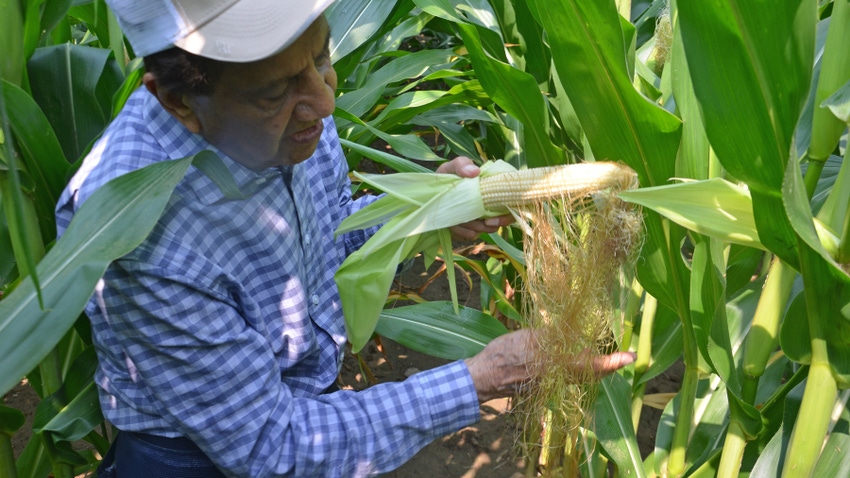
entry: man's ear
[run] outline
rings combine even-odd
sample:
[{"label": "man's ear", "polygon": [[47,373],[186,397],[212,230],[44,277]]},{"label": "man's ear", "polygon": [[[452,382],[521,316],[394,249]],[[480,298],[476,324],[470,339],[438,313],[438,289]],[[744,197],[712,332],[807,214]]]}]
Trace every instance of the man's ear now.
[{"label": "man's ear", "polygon": [[185,96],[178,96],[163,88],[158,87],[155,76],[151,72],[146,72],[143,76],[142,82],[150,93],[155,96],[164,109],[184,125],[188,129],[193,133],[197,134],[201,132],[201,125],[195,112],[189,105]]}]

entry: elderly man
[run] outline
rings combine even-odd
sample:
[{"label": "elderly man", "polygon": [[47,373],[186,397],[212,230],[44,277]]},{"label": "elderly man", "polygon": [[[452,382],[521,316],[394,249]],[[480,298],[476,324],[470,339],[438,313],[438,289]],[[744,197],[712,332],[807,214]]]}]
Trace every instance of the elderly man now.
[{"label": "elderly man", "polygon": [[[475,357],[414,375],[404,382],[380,384],[362,392],[336,390],[335,384],[346,340],[334,271],[374,230],[333,237],[338,223],[369,200],[351,200],[346,166],[332,119],[337,78],[329,57],[329,27],[322,14],[329,0],[114,0],[110,3],[137,55],[146,57],[143,84],[98,141],[56,206],[59,226],[62,231],[85,199],[110,179],[150,164],[212,150],[220,156],[241,189],[239,198],[227,197],[201,172],[192,168],[176,189],[157,227],[141,246],[109,267],[87,308],[99,361],[96,377],[104,416],[120,430],[100,470],[100,477],[359,476],[393,470],[434,439],[478,421],[480,402],[509,394],[529,378],[534,348],[528,332],[517,332],[498,338]],[[467,238],[508,224],[508,217],[459,225],[455,232]],[[441,166],[442,171],[472,177],[479,171],[467,158],[460,158]],[[617,354],[600,361],[600,372],[611,371],[633,360],[630,354]]]}]

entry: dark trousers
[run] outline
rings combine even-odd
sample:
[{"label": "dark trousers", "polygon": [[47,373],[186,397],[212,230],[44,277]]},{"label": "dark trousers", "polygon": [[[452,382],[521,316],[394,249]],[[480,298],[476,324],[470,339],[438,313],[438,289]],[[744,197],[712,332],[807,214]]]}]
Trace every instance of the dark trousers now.
[{"label": "dark trousers", "polygon": [[139,433],[120,431],[113,442],[97,471],[98,478],[216,478],[224,476],[206,455],[188,438],[169,438]]}]

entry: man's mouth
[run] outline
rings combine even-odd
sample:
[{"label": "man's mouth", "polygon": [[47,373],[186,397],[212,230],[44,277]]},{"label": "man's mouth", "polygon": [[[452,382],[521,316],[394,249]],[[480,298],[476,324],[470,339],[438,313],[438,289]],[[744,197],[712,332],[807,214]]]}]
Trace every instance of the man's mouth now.
[{"label": "man's mouth", "polygon": [[319,121],[314,125],[309,127],[291,134],[290,137],[294,142],[301,143],[311,143],[317,140],[323,131],[323,121]]}]

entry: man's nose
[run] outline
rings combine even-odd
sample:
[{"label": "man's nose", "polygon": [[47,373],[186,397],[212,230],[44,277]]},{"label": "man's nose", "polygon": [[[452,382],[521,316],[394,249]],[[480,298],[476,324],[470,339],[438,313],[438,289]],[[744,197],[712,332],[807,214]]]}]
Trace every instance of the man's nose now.
[{"label": "man's nose", "polygon": [[323,118],[329,116],[333,113],[335,106],[335,96],[333,88],[326,80],[325,74],[321,71],[315,68],[311,68],[301,77],[302,94],[302,98],[296,106],[295,115],[302,120],[311,120]]}]

